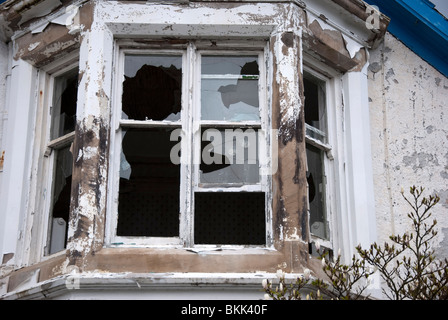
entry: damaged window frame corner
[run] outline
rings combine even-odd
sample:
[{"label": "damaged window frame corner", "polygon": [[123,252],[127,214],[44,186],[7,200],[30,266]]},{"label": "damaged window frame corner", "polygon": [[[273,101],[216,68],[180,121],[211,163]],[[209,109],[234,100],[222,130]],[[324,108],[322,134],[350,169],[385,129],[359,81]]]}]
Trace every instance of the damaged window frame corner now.
[{"label": "damaged window frame corner", "polygon": [[[246,128],[257,127],[269,136],[270,120],[267,103],[267,74],[265,65],[268,57],[268,41],[256,41],[250,45],[242,41],[219,41],[221,49],[217,49],[212,46],[210,41],[186,41],[177,44],[151,45],[151,41],[144,47],[140,41],[138,47],[129,40],[123,40],[115,39],[114,66],[111,127],[109,172],[110,178],[108,184],[109,191],[107,202],[105,245],[109,247],[143,247],[184,248],[188,250],[211,252],[226,248],[231,249],[260,248],[264,249],[272,247],[272,237],[270,193],[270,177],[260,174],[260,183],[240,186],[220,185],[199,186],[199,165],[194,161],[200,154],[201,125],[212,126],[212,128],[220,128],[230,124],[225,121],[214,121],[200,120],[200,112],[201,91],[199,90],[201,83],[200,65],[201,55],[250,55],[258,57],[260,74],[258,84],[258,93],[260,113],[260,122],[240,122],[239,127]],[[119,175],[121,146],[121,128],[156,128],[181,129],[183,137],[181,141],[182,147],[180,173],[180,192],[179,233],[178,237],[134,237],[117,235]],[[122,97],[122,83],[124,79],[124,58],[126,54],[152,54],[156,55],[171,54],[182,54],[182,74],[181,117],[178,121],[130,120],[121,120]],[[253,192],[262,190],[265,195],[265,241],[263,245],[217,244],[194,244],[194,198],[195,192],[223,192]],[[267,161],[270,151],[266,147],[257,149],[259,159]]]}]

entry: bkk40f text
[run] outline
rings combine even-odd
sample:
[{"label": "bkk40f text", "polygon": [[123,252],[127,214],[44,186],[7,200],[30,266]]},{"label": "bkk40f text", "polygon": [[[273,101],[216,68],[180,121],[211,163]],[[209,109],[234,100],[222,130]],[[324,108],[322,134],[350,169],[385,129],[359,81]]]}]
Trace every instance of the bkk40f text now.
[{"label": "bkk40f text", "polygon": [[189,305],[181,308],[181,314],[186,315],[207,315],[208,317],[212,317],[216,314],[237,315],[262,315],[266,314],[267,310],[267,305],[247,305],[241,304],[229,305],[225,305],[225,309],[217,307],[211,306],[203,307],[205,306],[195,306],[188,304]]}]

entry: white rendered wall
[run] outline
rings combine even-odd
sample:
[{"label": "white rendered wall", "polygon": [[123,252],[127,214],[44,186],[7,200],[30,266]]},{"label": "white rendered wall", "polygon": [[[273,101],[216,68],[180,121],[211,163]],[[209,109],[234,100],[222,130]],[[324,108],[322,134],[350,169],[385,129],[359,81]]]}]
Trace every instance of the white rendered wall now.
[{"label": "white rendered wall", "polygon": [[[4,254],[15,254],[9,263],[18,262],[17,258],[21,254],[16,250],[17,242],[21,238],[20,227],[24,221],[28,199],[28,192],[30,168],[30,154],[32,150],[31,142],[34,128],[34,108],[29,108],[35,98],[35,88],[36,70],[29,64],[21,60],[12,62],[11,76],[6,106],[14,106],[7,109],[7,121],[3,121],[3,126],[2,147],[5,152],[5,158],[0,189],[0,251],[2,258]],[[7,214],[12,212],[16,214]]]},{"label": "white rendered wall", "polygon": [[410,210],[401,195],[401,187],[409,196],[409,187],[413,185],[426,187],[426,195],[437,193],[442,198],[433,211],[433,218],[437,219],[439,233],[435,241],[436,252],[442,257],[448,257],[448,83],[448,79],[410,50],[390,34],[386,34],[384,42],[371,53],[369,71],[369,100],[375,199],[378,235],[380,243],[386,241],[391,234],[403,234],[410,226],[407,214]]}]

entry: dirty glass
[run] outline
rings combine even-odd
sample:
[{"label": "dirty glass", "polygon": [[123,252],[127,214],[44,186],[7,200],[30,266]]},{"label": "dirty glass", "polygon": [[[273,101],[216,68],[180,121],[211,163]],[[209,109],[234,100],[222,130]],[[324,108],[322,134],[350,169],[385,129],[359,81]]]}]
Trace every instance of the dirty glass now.
[{"label": "dirty glass", "polygon": [[170,154],[173,147],[180,142],[170,140],[172,129],[155,128],[151,129],[129,129],[123,132],[119,190],[117,236],[126,236],[169,237],[179,236],[179,204],[180,182],[180,165],[173,163],[170,158]]},{"label": "dirty glass", "polygon": [[125,55],[125,64],[122,101],[122,119],[147,120],[161,120],[176,121],[180,119],[181,109],[182,69],[182,56],[178,55]]},{"label": "dirty glass", "polygon": [[257,130],[251,129],[226,129],[202,128],[202,141],[200,173],[200,183],[207,183],[251,184],[259,182],[258,140],[258,134]]},{"label": "dirty glass", "polygon": [[326,225],[325,198],[324,170],[323,163],[324,151],[321,150],[307,143],[306,148],[308,169],[307,173],[307,177],[309,197],[310,221],[310,229],[311,233],[324,239],[327,238]]},{"label": "dirty glass", "polygon": [[53,101],[51,111],[51,130],[50,139],[53,140],[74,131],[76,123],[76,110],[78,86],[78,69],[75,69],[55,78],[54,83]]},{"label": "dirty glass", "polygon": [[51,254],[64,249],[66,245],[66,239],[69,216],[71,187],[73,158],[68,145],[67,147],[56,150],[54,170],[55,174],[54,173],[52,204],[52,212],[50,224],[50,248],[49,253]]},{"label": "dirty glass", "polygon": [[256,121],[260,119],[259,113],[258,78],[259,80],[258,56],[203,56],[201,62],[201,120],[208,120],[235,121]]}]

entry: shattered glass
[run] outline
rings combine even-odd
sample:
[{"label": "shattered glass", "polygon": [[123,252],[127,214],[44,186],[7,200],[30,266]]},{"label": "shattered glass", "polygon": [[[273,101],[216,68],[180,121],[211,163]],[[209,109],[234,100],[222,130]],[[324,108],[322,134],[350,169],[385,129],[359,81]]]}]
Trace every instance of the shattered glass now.
[{"label": "shattered glass", "polygon": [[208,120],[243,121],[256,121],[260,120],[259,111],[258,83],[259,73],[257,56],[202,56],[201,97],[201,120]]},{"label": "shattered glass", "polygon": [[123,83],[122,108],[122,119],[145,120],[163,120],[176,121],[180,119],[181,107],[182,73],[182,57],[173,55],[126,55],[125,60],[125,79]]}]

